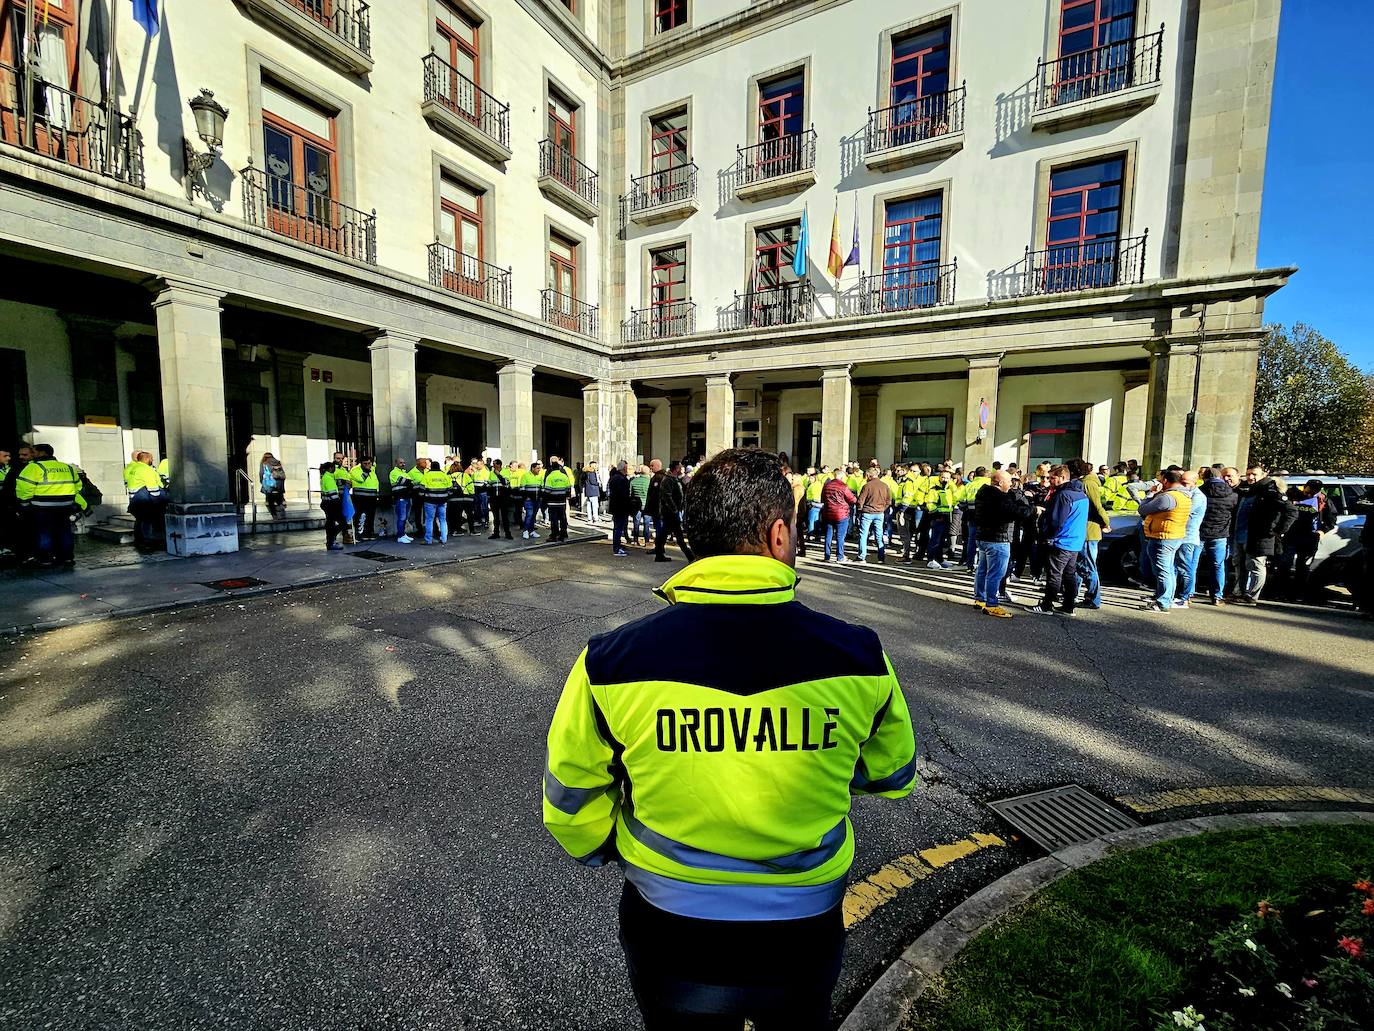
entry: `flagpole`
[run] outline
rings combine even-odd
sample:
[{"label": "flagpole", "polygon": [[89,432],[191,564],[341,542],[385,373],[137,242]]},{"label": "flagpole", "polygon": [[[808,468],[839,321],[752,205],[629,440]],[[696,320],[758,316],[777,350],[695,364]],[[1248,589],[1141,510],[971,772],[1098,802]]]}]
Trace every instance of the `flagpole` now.
[{"label": "flagpole", "polygon": [[106,110],[105,171],[107,175],[115,175],[116,140],[121,134],[121,128],[118,123],[117,94],[118,73],[117,32],[119,0],[110,0],[110,17],[108,47],[108,77],[106,95]]},{"label": "flagpole", "polygon": [[23,110],[25,115],[24,144],[28,149],[35,149],[35,120],[33,106],[33,57],[35,49],[35,26],[34,3],[27,3],[25,7],[25,27],[23,61]]}]

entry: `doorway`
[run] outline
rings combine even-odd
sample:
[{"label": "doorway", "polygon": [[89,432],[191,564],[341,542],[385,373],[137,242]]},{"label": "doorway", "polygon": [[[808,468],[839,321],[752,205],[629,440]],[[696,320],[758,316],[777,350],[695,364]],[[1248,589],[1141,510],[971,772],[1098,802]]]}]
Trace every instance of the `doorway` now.
[{"label": "doorway", "polygon": [[800,415],[795,418],[792,463],[794,469],[802,471],[819,465],[821,452],[821,419],[819,415]]},{"label": "doorway", "polygon": [[546,464],[551,456],[558,456],[566,464],[571,464],[571,420],[564,418],[544,416],[542,420],[542,438],[541,457]]},{"label": "doorway", "polygon": [[447,432],[446,443],[451,453],[457,454],[465,465],[474,458],[481,456],[486,445],[485,414],[484,410],[445,405],[446,427]]},{"label": "doorway", "polygon": [[0,448],[14,452],[21,440],[31,430],[25,354],[22,350],[4,348],[0,350],[0,381],[9,383],[9,388],[0,395]]},{"label": "doorway", "polygon": [[227,467],[231,497],[240,508],[252,500],[255,487],[248,469],[248,452],[254,435],[251,403],[244,401],[226,401],[226,438],[228,450]]},{"label": "doorway", "polygon": [[356,461],[365,456],[375,456],[371,398],[346,396],[335,393],[330,408],[333,417],[332,434],[334,441],[334,450]]}]

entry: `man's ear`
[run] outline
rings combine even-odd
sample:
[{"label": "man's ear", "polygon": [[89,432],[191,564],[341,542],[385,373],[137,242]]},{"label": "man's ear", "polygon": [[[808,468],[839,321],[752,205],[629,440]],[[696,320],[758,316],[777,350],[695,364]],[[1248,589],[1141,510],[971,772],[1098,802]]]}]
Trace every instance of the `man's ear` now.
[{"label": "man's ear", "polygon": [[792,524],[787,520],[778,517],[769,529],[767,537],[768,554],[775,559],[789,566],[795,567],[796,554],[795,537]]}]

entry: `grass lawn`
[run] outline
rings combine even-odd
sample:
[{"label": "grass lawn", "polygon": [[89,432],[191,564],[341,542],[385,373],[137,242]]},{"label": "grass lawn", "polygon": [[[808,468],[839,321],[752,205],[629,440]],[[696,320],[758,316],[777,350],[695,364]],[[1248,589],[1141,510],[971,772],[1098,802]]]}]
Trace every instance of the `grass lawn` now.
[{"label": "grass lawn", "polygon": [[1064,878],[976,938],[917,1003],[904,1026],[910,1031],[1019,1031],[1026,1029],[1106,1031],[1155,1027],[1158,1015],[1176,1004],[1207,955],[1211,937],[1268,898],[1278,905],[1344,886],[1374,870],[1374,827],[1315,826],[1211,834],[1150,847],[1106,860]]}]

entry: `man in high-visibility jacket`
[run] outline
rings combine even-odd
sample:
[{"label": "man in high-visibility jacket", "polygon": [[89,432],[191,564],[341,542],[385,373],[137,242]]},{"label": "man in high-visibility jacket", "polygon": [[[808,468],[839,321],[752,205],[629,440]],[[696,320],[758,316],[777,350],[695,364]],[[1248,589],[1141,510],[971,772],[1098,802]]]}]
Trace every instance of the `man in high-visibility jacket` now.
[{"label": "man in high-visibility jacket", "polygon": [[506,540],[512,540],[512,510],[517,501],[511,482],[511,476],[501,459],[495,459],[491,467],[491,478],[489,490],[492,520],[491,521],[492,531],[489,540],[499,540],[503,534]]},{"label": "man in high-visibility jacket", "polygon": [[446,544],[448,537],[447,502],[452,489],[452,482],[449,474],[433,466],[429,458],[417,458],[416,469],[419,474],[417,495],[422,511],[423,544],[433,545],[436,522],[438,527],[440,544]]},{"label": "man in high-visibility jacket", "polygon": [[376,540],[375,519],[379,495],[379,481],[372,457],[364,456],[356,467],[349,471],[352,484],[352,497],[355,510],[354,523],[355,533],[360,540]]},{"label": "man in high-visibility jacket", "polygon": [[[549,730],[543,801],[543,822],[569,854],[590,866],[618,860],[627,875],[620,906],[620,934],[633,987],[647,1027],[736,1027],[748,1018],[761,1028],[828,1028],[830,997],[843,958],[843,887],[854,853],[850,795],[907,796],[917,782],[913,730],[903,691],[874,631],[811,610],[796,600],[794,497],[778,456],[756,449],[727,449],[696,469],[684,496],[689,543],[697,558],[656,591],[669,608],[592,639],[568,677]],[[730,647],[739,642],[805,641],[805,647]]]},{"label": "man in high-visibility jacket", "polygon": [[325,519],[326,551],[342,551],[344,546],[336,541],[344,526],[342,495],[338,482],[339,478],[350,475],[346,470],[339,469],[334,462],[324,462],[319,466],[320,478],[320,506]]},{"label": "man in high-visibility jacket", "polygon": [[881,480],[888,489],[893,502],[886,511],[883,528],[884,538],[890,548],[896,525],[896,508],[900,490],[897,473],[897,468],[894,464],[881,474]]},{"label": "man in high-visibility jacket", "polygon": [[470,474],[456,457],[449,465],[448,474],[452,484],[452,488],[449,497],[447,514],[449,535],[462,535],[466,524],[469,534],[478,533],[474,520],[475,505]]},{"label": "man in high-visibility jacket", "polygon": [[164,489],[170,487],[171,480],[169,459],[164,457],[157,463],[156,470],[163,485]]},{"label": "man in high-visibility jacket", "polygon": [[478,457],[472,460],[469,466],[474,497],[475,517],[484,533],[487,527],[494,485],[491,471],[482,458]]},{"label": "man in high-visibility jacket", "polygon": [[942,470],[935,484],[927,490],[925,505],[926,517],[930,524],[927,568],[934,569],[940,568],[947,569],[952,568],[952,564],[945,556],[950,519],[954,509],[956,486],[949,471]]},{"label": "man in high-visibility jacket", "polygon": [[980,489],[992,482],[985,467],[978,466],[968,483],[963,486],[958,497],[958,503],[963,509],[964,517],[962,521],[964,542],[963,561],[968,571],[973,571],[977,549],[977,539],[976,522],[973,516],[974,501]]},{"label": "man in high-visibility jacket", "polygon": [[412,538],[408,535],[407,528],[415,484],[407,468],[407,460],[403,457],[397,457],[394,463],[394,467],[389,473],[389,485],[393,503],[397,543],[407,544],[412,543]]},{"label": "man in high-visibility jacket", "polygon": [[568,540],[567,505],[573,485],[573,479],[556,457],[551,457],[549,471],[544,475],[543,490],[548,507],[550,534],[549,541],[564,541]]},{"label": "man in high-visibility jacket", "polygon": [[128,510],[135,520],[135,545],[138,550],[149,550],[158,549],[158,526],[162,524],[166,505],[166,496],[162,481],[153,465],[151,453],[139,450],[133,453],[131,462],[124,468],[124,481],[129,498]]},{"label": "man in high-visibility jacket", "polygon": [[807,503],[807,521],[804,531],[804,535],[818,541],[817,531],[821,512],[821,493],[828,475],[828,470],[823,469],[819,474],[815,468],[808,468],[807,473],[808,478],[805,490],[805,496]]},{"label": "man in high-visibility jacket", "polygon": [[33,444],[34,457],[17,475],[15,487],[17,501],[28,511],[35,534],[34,558],[41,565],[74,566],[74,535],[72,521],[77,514],[87,509],[87,502],[81,491],[81,472],[77,466],[56,460],[51,445]]},{"label": "man in high-visibility jacket", "polygon": [[540,507],[544,477],[544,471],[541,463],[533,460],[526,471],[522,474],[520,486],[522,493],[524,514],[522,528],[522,539],[538,539],[540,535],[535,528],[536,515]]}]

